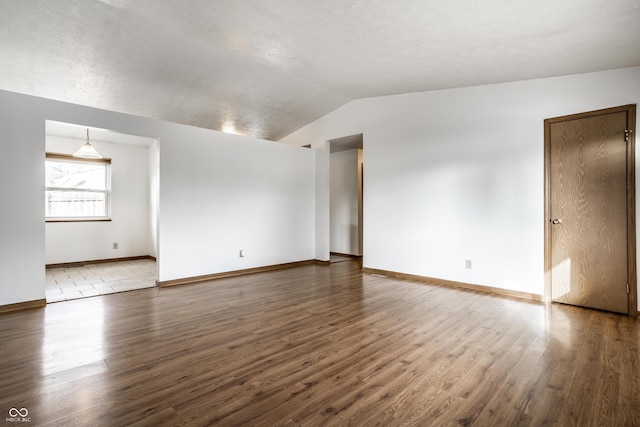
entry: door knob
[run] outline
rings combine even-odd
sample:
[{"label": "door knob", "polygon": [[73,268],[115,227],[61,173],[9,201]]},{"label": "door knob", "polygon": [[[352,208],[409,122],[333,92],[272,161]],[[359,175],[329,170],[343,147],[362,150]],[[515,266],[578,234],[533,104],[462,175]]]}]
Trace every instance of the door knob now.
[{"label": "door knob", "polygon": [[560,219],[553,219],[552,221],[551,219],[552,224],[557,225],[557,224],[561,224],[562,222],[562,220]]}]

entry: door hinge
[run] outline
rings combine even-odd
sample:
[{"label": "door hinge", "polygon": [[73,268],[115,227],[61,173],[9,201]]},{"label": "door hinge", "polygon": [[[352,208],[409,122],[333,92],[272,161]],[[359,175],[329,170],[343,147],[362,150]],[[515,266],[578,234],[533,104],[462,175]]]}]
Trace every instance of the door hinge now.
[{"label": "door hinge", "polygon": [[625,142],[629,142],[630,134],[634,131],[630,130],[626,130],[624,131],[625,133]]},{"label": "door hinge", "polygon": [[629,294],[630,292],[630,288],[628,282],[626,285],[626,293]]}]

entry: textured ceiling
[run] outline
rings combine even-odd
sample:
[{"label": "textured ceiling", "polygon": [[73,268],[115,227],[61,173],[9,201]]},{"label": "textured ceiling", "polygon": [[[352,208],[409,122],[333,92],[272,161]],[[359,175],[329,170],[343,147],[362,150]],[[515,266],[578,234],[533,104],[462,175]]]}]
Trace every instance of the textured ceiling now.
[{"label": "textured ceiling", "polygon": [[366,97],[519,80],[640,65],[640,1],[636,0],[398,0],[250,0],[240,1],[218,0],[0,0],[0,89],[18,92],[121,112],[277,140],[351,100]]},{"label": "textured ceiling", "polygon": [[88,129],[90,131],[89,138],[91,143],[98,142],[104,142],[118,144],[133,145],[145,147],[150,147],[157,139],[121,133],[110,130],[47,120],[45,128],[45,133],[47,137],[60,137],[80,140],[79,146],[83,144],[86,139]]}]

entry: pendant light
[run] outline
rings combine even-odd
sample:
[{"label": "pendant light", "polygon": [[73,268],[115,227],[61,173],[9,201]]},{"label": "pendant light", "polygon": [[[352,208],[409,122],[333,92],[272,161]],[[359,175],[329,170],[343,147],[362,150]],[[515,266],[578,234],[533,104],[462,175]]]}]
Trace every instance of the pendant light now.
[{"label": "pendant light", "polygon": [[78,149],[73,155],[75,157],[95,159],[103,158],[98,151],[90,144],[89,137],[89,130],[87,127],[87,138],[85,144]]}]

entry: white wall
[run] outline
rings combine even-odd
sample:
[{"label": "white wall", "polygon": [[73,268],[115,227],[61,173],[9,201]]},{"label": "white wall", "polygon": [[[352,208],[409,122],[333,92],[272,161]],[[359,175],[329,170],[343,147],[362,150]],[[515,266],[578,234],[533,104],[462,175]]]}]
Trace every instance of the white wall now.
[{"label": "white wall", "polygon": [[148,231],[149,238],[148,245],[149,255],[157,258],[158,254],[158,248],[159,244],[158,239],[158,233],[159,229],[158,225],[159,207],[159,152],[158,143],[156,140],[148,149],[148,157],[149,173],[148,180],[149,184],[148,203],[148,210],[149,214]]},{"label": "white wall", "polygon": [[[188,138],[181,138],[179,133],[170,133],[160,139],[160,280],[167,280],[297,261],[314,259],[314,187],[315,183],[314,150],[193,128]],[[247,254],[243,259],[238,256],[241,249]],[[180,144],[169,143],[180,138]]]},{"label": "white wall", "polygon": [[[45,255],[46,264],[52,264],[146,255],[150,255],[150,217],[149,208],[150,188],[149,151],[148,147],[109,143],[93,140],[92,143],[103,156],[111,159],[111,222],[46,222]],[[72,154],[86,141],[47,135],[45,145],[47,153]],[[113,242],[118,242],[118,250],[113,249]]]},{"label": "white wall", "polygon": [[[44,197],[45,119],[113,130],[117,132],[159,139],[159,277],[161,281],[314,258],[315,198],[315,151],[267,141],[122,114],[8,92],[0,91],[0,144],[3,150],[0,160],[0,179],[11,184],[0,187],[0,305],[40,299],[44,297],[45,242]],[[247,258],[238,258],[238,249],[247,250]]]},{"label": "white wall", "polygon": [[358,201],[359,185],[359,161],[358,149],[330,153],[330,248],[331,252],[355,255],[361,255],[359,244],[359,205]]},{"label": "white wall", "polygon": [[[640,102],[640,67],[611,71],[483,86],[365,99],[352,102],[281,140],[296,145],[310,144],[321,151],[327,140],[358,133],[364,133],[364,266],[449,280],[472,283],[540,294],[544,292],[543,121],[547,118]],[[329,240],[329,227],[318,227],[317,240]],[[465,259],[473,259],[473,270],[465,269]]]},{"label": "white wall", "polygon": [[[330,224],[330,214],[329,210],[330,196],[330,184],[329,180],[330,176],[329,170],[330,166],[330,154],[328,149],[316,150],[316,158],[315,169],[316,173],[315,186],[315,225],[314,232],[315,254],[315,259],[322,261],[330,261],[330,240],[328,235]],[[323,143],[324,147],[328,144]]]},{"label": "white wall", "polygon": [[17,96],[5,97],[0,91],[0,129],[2,153],[0,157],[0,179],[3,183],[0,189],[0,305],[40,299],[44,299],[45,261],[44,182],[45,120],[32,120],[31,102],[28,98]]}]

